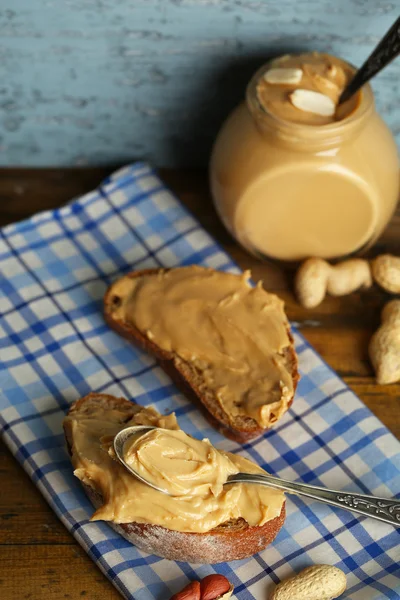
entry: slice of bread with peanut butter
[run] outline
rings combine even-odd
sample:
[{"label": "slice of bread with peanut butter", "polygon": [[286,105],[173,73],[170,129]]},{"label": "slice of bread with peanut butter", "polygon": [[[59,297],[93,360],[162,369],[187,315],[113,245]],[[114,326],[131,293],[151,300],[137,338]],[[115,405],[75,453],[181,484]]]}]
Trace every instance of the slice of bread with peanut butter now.
[{"label": "slice of bread with peanut butter", "polygon": [[155,356],[163,367],[185,394],[199,403],[209,420],[225,435],[239,442],[243,442],[260,435],[280,419],[292,403],[298,380],[297,358],[283,303],[276,295],[266,292],[260,283],[253,288],[249,282],[250,272],[236,275],[197,266],[169,269],[156,269],[133,272],[113,283],[105,294],[104,311],[106,321],[116,331]]},{"label": "slice of bread with peanut butter", "polygon": [[[285,516],[285,496],[281,491],[266,487],[248,484],[223,485],[228,475],[235,472],[264,473],[261,468],[239,455],[219,451],[206,440],[194,440],[180,431],[174,413],[163,417],[152,408],[140,406],[125,399],[103,394],[92,393],[74,403],[64,421],[64,431],[75,474],[79,479],[96,510],[91,520],[106,520],[118,533],[144,551],[169,559],[209,564],[245,558],[259,552],[272,542],[283,524]],[[178,486],[183,481],[183,495],[169,496],[143,483],[118,462],[113,451],[112,439],[121,429],[136,425],[150,425],[162,428],[151,432],[184,438],[176,448],[176,454],[171,455],[173,447],[168,445],[165,454],[170,463],[161,473]],[[156,476],[161,465],[154,457],[154,442],[150,446],[153,462],[144,464],[149,471],[154,463]],[[185,448],[185,438],[191,441]],[[143,460],[143,446],[139,458]],[[178,477],[174,482],[174,471]]]}]

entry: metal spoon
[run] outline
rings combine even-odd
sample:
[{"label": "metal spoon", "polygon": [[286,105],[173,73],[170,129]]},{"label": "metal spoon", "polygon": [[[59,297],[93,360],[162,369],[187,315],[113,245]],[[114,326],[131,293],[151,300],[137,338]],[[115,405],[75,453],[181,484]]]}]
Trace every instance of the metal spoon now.
[{"label": "metal spoon", "polygon": [[400,51],[400,16],[385,35],[347,86],[342,93],[339,99],[339,104],[345,102],[358,91],[361,87],[399,55]]},{"label": "metal spoon", "polygon": [[117,433],[113,441],[113,445],[115,453],[118,459],[125,468],[139,480],[153,488],[159,491],[169,495],[168,491],[157,486],[144,478],[129,465],[124,461],[125,448],[125,444],[131,437],[137,435],[140,431],[143,435],[152,430],[157,429],[157,427],[151,426],[132,426],[124,429]]},{"label": "metal spoon", "polygon": [[[257,484],[282,490],[290,494],[307,497],[320,502],[334,506],[369,517],[400,527],[400,499],[390,499],[344,491],[339,491],[306,484],[291,482],[274,476],[243,473],[239,473],[229,476],[225,486],[237,483]],[[170,495],[167,490],[157,486],[145,479],[124,461],[124,446],[128,439],[140,432],[144,434],[151,430],[157,429],[157,427],[145,426],[134,426],[121,430],[114,438],[114,450],[120,462],[137,478],[151,487],[163,493]]]}]

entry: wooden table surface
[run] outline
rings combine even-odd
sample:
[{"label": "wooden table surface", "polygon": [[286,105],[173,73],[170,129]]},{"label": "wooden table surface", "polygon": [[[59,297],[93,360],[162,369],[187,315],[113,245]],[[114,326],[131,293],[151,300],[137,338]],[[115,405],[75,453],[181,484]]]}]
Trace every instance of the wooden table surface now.
[{"label": "wooden table surface", "polygon": [[[162,171],[161,175],[181,200],[191,209],[201,222],[221,243],[242,268],[251,268],[255,279],[263,279],[266,289],[276,292],[285,300],[288,315],[315,348],[387,427],[400,438],[400,385],[378,386],[375,382],[368,359],[367,348],[369,338],[378,325],[380,310],[389,296],[377,288],[342,298],[328,298],[318,307],[310,312],[297,305],[291,290],[292,275],[275,266],[263,264],[240,249],[224,230],[212,208],[207,188],[206,173],[199,171]],[[120,597],[111,585],[77,544],[50,509],[36,488],[4,446],[0,444],[1,491],[0,496],[0,596],[2,600],[85,598],[92,600],[115,600]],[[0,170],[0,225],[25,218],[35,212],[61,205],[70,199],[95,187],[111,169],[14,169]],[[371,254],[387,252],[400,254],[400,211],[398,211],[387,230]]]}]

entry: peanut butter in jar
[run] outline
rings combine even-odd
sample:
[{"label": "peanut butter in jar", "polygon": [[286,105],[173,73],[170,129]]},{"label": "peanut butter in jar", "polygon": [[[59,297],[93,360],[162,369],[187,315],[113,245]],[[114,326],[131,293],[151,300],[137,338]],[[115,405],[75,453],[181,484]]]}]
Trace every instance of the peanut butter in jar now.
[{"label": "peanut butter in jar", "polygon": [[267,63],[254,75],[247,88],[246,101],[236,108],[222,127],[214,146],[210,167],[211,187],[216,207],[226,227],[243,246],[257,256],[293,262],[312,256],[332,259],[360,253],[373,244],[382,232],[393,214],[399,196],[399,162],[396,145],[390,132],[375,110],[372,91],[369,84],[345,104],[338,106],[339,96],[354,74],[354,67],[336,57],[316,52],[297,55],[287,55]]}]

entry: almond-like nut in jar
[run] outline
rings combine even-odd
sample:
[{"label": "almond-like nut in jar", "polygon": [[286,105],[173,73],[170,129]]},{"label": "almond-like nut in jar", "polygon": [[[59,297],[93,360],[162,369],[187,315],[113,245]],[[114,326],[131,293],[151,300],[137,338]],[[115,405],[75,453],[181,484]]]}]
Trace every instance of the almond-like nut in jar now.
[{"label": "almond-like nut in jar", "polygon": [[301,81],[303,72],[302,69],[296,68],[273,68],[264,73],[264,79],[267,83],[274,84],[297,84]]},{"label": "almond-like nut in jar", "polygon": [[220,600],[229,598],[233,591],[233,588],[227,578],[222,575],[218,574],[214,574],[207,576],[201,581],[200,586],[200,594],[201,600]]},{"label": "almond-like nut in jar", "polygon": [[201,596],[200,589],[200,581],[193,581],[184,588],[179,592],[171,597],[170,600],[200,600]]},{"label": "almond-like nut in jar", "polygon": [[331,98],[322,93],[304,89],[297,89],[291,93],[289,97],[292,104],[301,111],[309,112],[323,116],[333,116],[335,113],[335,104]]}]

